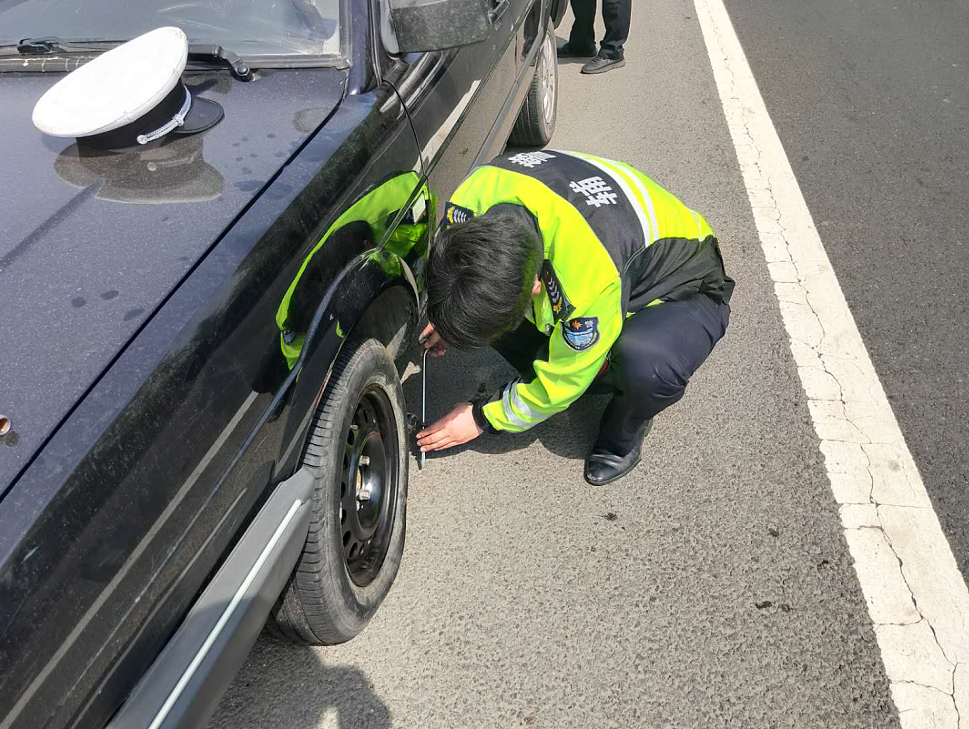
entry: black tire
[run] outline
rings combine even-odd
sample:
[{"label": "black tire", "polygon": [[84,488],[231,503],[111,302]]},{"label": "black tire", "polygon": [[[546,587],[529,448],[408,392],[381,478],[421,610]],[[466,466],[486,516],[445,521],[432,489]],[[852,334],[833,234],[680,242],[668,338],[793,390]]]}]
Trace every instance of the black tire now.
[{"label": "black tire", "polygon": [[542,45],[539,50],[536,71],[509,139],[509,143],[515,146],[543,146],[549,142],[554,131],[557,116],[558,72],[555,34],[551,23],[549,23]]},{"label": "black tire", "polygon": [[[351,338],[339,356],[313,420],[302,463],[314,472],[316,479],[309,535],[291,579],[275,604],[267,629],[273,635],[301,644],[330,645],[348,641],[363,630],[390,589],[398,571],[405,539],[408,458],[404,398],[397,370],[385,347],[373,338],[355,343]],[[376,525],[370,541],[359,541],[371,522]],[[361,493],[368,495],[373,488],[376,495],[360,500]],[[379,473],[387,478],[381,487]],[[357,507],[352,514],[347,506]]]}]

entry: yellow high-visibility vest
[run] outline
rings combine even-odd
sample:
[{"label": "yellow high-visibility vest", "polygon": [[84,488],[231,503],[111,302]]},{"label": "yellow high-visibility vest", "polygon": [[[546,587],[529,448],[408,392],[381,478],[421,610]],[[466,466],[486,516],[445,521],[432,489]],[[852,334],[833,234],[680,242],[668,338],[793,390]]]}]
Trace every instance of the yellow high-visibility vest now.
[{"label": "yellow high-visibility vest", "polygon": [[536,378],[531,382],[512,381],[505,386],[500,398],[483,406],[484,415],[497,430],[522,431],[567,408],[592,382],[621,331],[624,317],[645,307],[702,293],[727,303],[735,283],[725,273],[717,239],[705,219],[640,172],[623,163],[572,152],[545,150],[505,155],[473,171],[458,188],[445,208],[445,226],[481,216],[497,205],[519,205],[532,215],[543,240],[545,258],[540,276],[543,286],[527,317],[550,338],[548,360],[534,362]]}]

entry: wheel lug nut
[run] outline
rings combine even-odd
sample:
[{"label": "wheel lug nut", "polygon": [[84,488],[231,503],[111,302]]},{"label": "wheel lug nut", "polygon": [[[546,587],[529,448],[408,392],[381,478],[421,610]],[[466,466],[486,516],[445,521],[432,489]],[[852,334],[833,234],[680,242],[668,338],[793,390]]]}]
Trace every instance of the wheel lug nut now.
[{"label": "wheel lug nut", "polygon": [[360,466],[369,466],[370,464],[370,457],[365,455],[361,455],[363,456],[360,456],[359,461],[358,460]]}]

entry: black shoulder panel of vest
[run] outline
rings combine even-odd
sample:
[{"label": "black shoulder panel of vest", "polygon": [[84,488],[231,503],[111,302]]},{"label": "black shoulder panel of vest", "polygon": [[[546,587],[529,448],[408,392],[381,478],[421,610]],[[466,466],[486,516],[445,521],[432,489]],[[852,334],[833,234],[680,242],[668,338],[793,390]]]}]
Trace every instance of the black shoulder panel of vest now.
[{"label": "black shoulder panel of vest", "polygon": [[608,252],[620,274],[629,260],[647,244],[637,211],[613,177],[581,158],[552,149],[503,155],[494,159],[490,164],[501,169],[510,170],[535,178],[574,207],[583,216],[600,242]]}]

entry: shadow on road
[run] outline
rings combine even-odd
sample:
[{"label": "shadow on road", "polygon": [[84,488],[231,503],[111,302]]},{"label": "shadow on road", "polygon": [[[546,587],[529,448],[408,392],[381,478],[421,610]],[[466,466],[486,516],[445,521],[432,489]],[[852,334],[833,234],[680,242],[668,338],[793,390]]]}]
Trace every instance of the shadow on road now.
[{"label": "shadow on road", "polygon": [[[608,400],[608,395],[584,395],[565,411],[524,433],[483,436],[463,446],[429,456],[428,461],[447,458],[467,450],[488,454],[501,454],[525,448],[537,440],[550,452],[563,458],[582,460],[586,458],[596,435],[602,412]],[[479,390],[494,392],[517,374],[496,352],[489,349],[470,353],[452,352],[440,358],[428,358],[427,422],[432,422],[447,413],[455,403],[467,401]],[[419,371],[406,378],[403,385],[408,411],[419,416],[421,400],[421,377]],[[409,361],[419,369],[421,356],[415,347],[408,355]],[[411,440],[412,450],[416,448],[412,435]]]},{"label": "shadow on road", "polygon": [[263,635],[254,646],[244,666],[227,692],[209,725],[209,729],[353,729],[390,729],[391,723],[389,706],[373,692],[372,685],[364,674],[354,666],[326,664],[324,653],[319,649],[283,643]]},{"label": "shadow on road", "polygon": [[[557,66],[570,65],[583,65],[591,59],[591,55],[587,57],[559,57],[557,60]],[[568,41],[571,28],[568,29],[562,28],[564,32],[562,35],[556,34],[556,46],[559,48]]]},{"label": "shadow on road", "polygon": [[591,59],[591,55],[590,57],[574,57],[558,58],[558,66],[575,65],[583,65],[587,63]]}]

